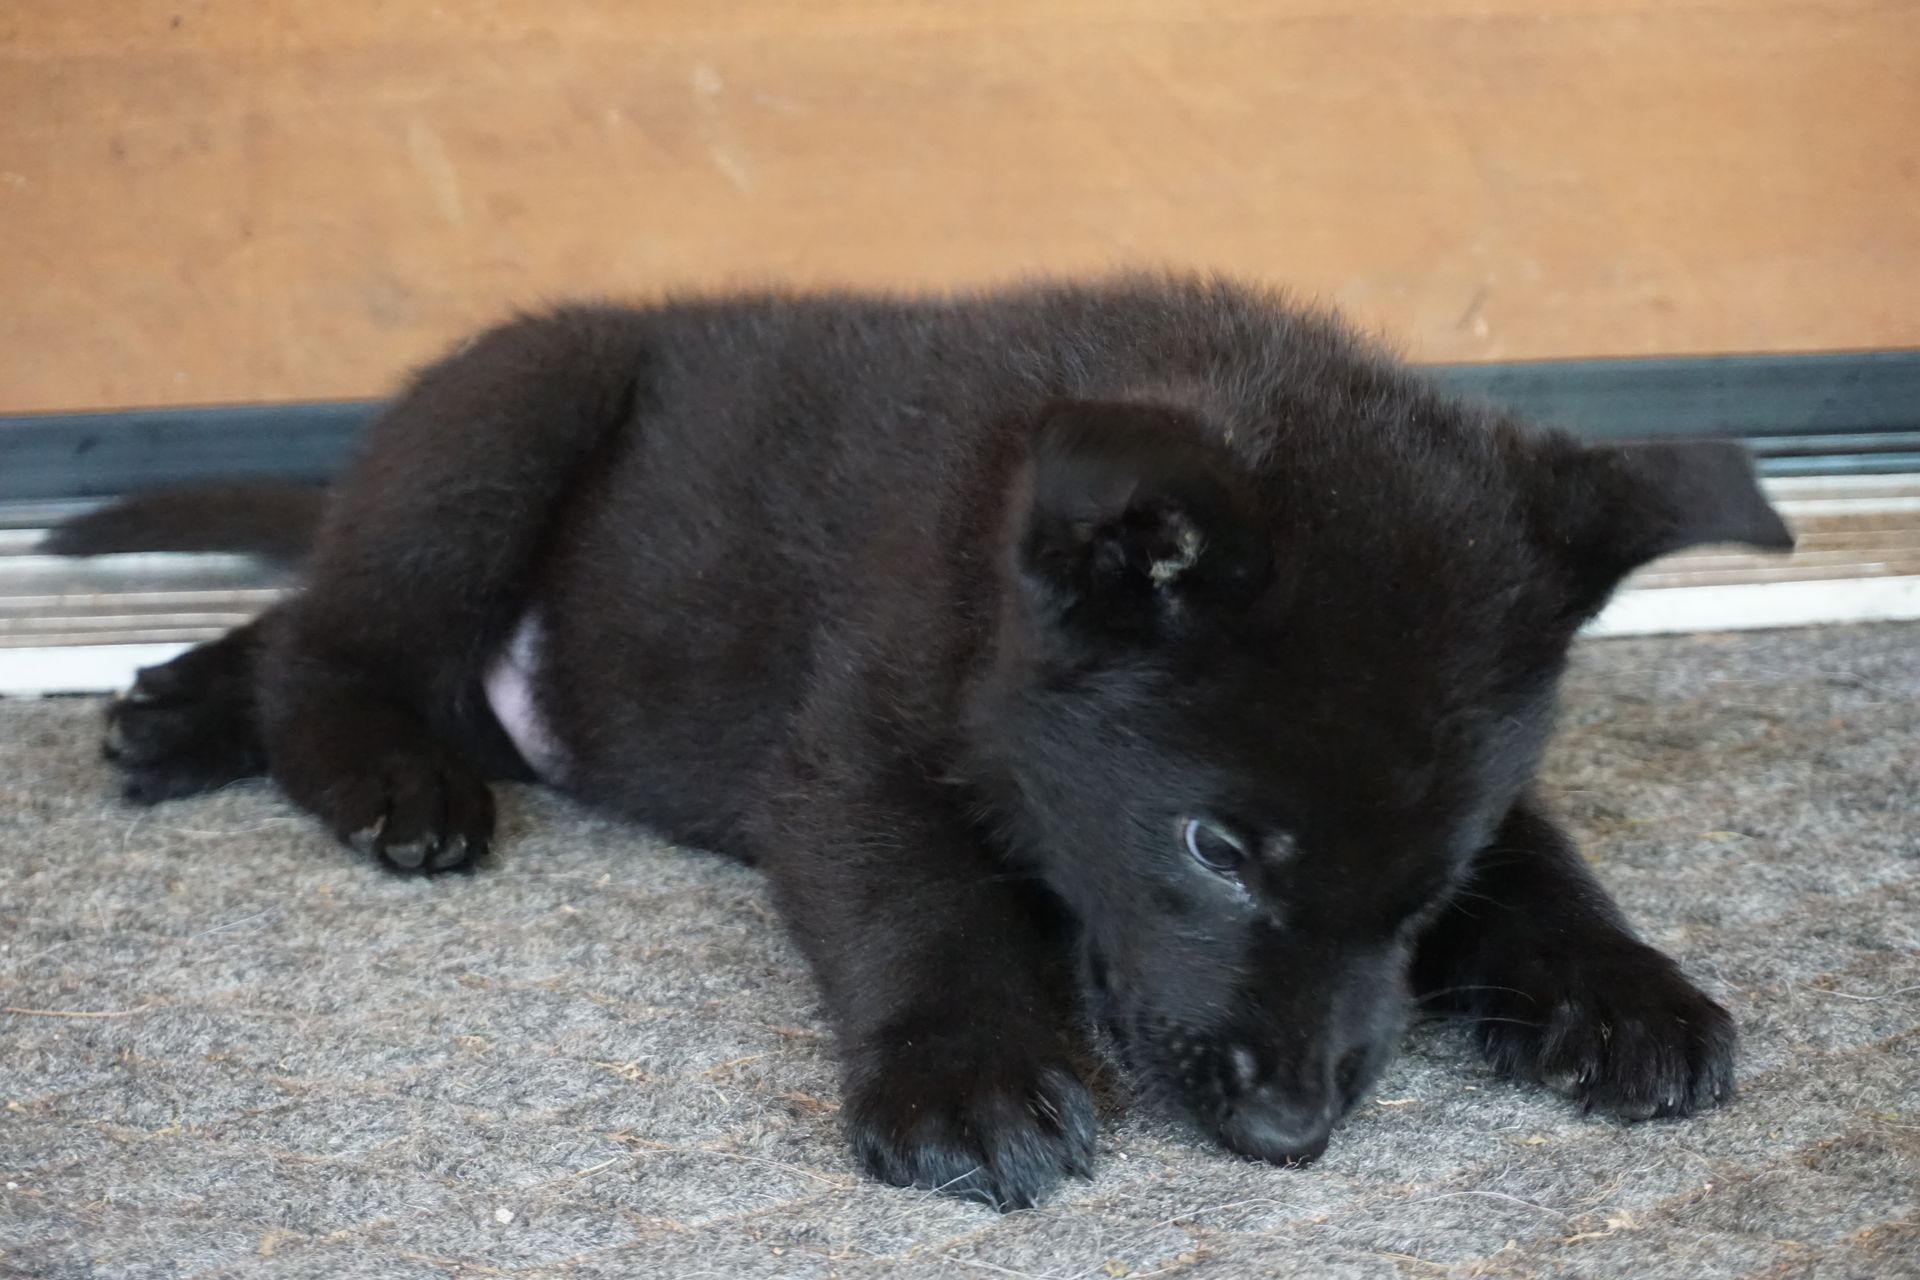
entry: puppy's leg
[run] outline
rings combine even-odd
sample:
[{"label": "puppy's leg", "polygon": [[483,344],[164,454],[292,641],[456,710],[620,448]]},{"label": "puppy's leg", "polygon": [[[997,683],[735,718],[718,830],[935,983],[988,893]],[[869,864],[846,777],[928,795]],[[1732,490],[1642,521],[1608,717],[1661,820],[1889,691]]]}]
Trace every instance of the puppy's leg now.
[{"label": "puppy's leg", "polygon": [[642,326],[632,314],[578,308],[498,328],[422,374],[373,426],[360,455],[334,492],[309,563],[309,585],[288,607],[261,654],[260,717],[272,775],[292,800],[316,814],[342,838],[404,871],[437,871],[460,866],[481,855],[490,840],[494,814],[485,776],[525,771],[485,704],[480,677],[534,596],[534,578],[557,511],[582,477],[599,473],[634,415],[642,364]]},{"label": "puppy's leg", "polygon": [[836,1026],[845,1084],[844,1120],[855,1151],[870,1174],[889,1183],[939,1190],[1008,1210],[1033,1206],[1064,1175],[1090,1173],[1095,1125],[1090,1097],[1075,1068],[1068,1034],[1075,1021],[1063,920],[1033,884],[1011,874],[936,800],[915,805],[900,797],[862,803],[814,791],[785,815],[786,849],[765,861],[785,918],[822,984]]},{"label": "puppy's leg", "polygon": [[212,642],[198,645],[167,663],[141,669],[128,693],[109,707],[104,753],[121,774],[124,797],[145,805],[211,790],[239,779],[263,775],[267,770],[254,696],[256,655],[265,629],[273,624],[274,610]]},{"label": "puppy's leg", "polygon": [[1542,1082],[1579,1100],[1584,1107],[1630,1119],[1687,1114],[1725,1100],[1733,1092],[1734,1025],[1729,1013],[1694,987],[1669,957],[1638,940],[1563,832],[1529,798],[1514,806],[1493,843],[1479,854],[1470,880],[1423,937],[1415,965],[1415,988],[1429,1009],[1453,1009],[1477,1020],[1481,1042],[1494,1065],[1520,1078]]}]

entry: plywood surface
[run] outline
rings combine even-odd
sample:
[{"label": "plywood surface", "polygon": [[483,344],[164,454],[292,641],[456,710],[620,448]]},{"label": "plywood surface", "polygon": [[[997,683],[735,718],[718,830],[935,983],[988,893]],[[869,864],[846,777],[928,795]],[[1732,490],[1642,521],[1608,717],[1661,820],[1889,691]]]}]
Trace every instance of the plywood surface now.
[{"label": "plywood surface", "polygon": [[1566,1],[1073,3],[1069,0],[735,4],[472,0],[459,4],[275,0],[8,0],[0,6],[0,411],[368,395],[475,324],[543,298],[773,280],[934,287],[1141,262],[1225,267],[1337,302],[1426,359],[1920,346],[1920,4],[1806,0],[1644,4]]}]

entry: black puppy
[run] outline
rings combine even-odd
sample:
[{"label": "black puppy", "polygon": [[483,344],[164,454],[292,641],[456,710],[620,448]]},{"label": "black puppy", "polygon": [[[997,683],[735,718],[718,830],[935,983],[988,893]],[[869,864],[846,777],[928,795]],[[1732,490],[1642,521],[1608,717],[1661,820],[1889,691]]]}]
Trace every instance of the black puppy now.
[{"label": "black puppy", "polygon": [[[488,778],[533,778],[766,869],[791,932],[817,972],[839,1035],[851,1141],[876,1177],[1023,1207],[1092,1161],[1093,1111],[1075,1064],[1086,1020],[1104,1023],[1144,1081],[1233,1150],[1284,1164],[1312,1159],[1391,1054],[1412,997],[1474,1018],[1496,1064],[1623,1118],[1689,1113],[1730,1093],[1734,1030],[1728,1015],[1633,933],[1530,792],[1571,637],[1635,565],[1696,542],[1791,546],[1737,447],[1713,444],[1589,447],[1448,398],[1326,317],[1222,281],[1134,278],[945,300],[753,296],[634,309],[574,307],[498,327],[423,372],[377,422],[325,508],[300,593],[250,626],[146,673],[113,713],[109,748],[137,799],[183,794],[263,771],[345,840],[403,871],[446,871],[479,857],[494,827]],[[60,534],[65,551],[104,550],[140,523],[139,503]]]}]

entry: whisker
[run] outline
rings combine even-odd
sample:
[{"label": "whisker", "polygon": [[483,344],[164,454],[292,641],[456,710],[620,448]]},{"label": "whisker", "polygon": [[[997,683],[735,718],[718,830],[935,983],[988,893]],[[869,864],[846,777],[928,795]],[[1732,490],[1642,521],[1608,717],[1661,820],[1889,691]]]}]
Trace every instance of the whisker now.
[{"label": "whisker", "polygon": [[1498,991],[1521,996],[1531,1002],[1534,998],[1531,994],[1516,988],[1494,984],[1462,984],[1437,989],[1417,995],[1413,1001],[1417,1004],[1462,992],[1479,991]]},{"label": "whisker", "polygon": [[1494,1015],[1480,1015],[1458,1012],[1440,1012],[1438,1013],[1423,1013],[1421,1017],[1437,1021],[1458,1021],[1478,1025],[1497,1023],[1516,1025],[1536,1029],[1549,1025],[1543,1021]]}]

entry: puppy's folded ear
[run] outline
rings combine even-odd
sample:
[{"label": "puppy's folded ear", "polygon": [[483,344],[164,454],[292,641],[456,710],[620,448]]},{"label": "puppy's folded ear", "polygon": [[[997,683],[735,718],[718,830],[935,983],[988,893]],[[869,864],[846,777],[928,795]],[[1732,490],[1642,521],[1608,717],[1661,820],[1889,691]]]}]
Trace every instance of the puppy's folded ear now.
[{"label": "puppy's folded ear", "polygon": [[1781,553],[1794,547],[1794,537],[1761,491],[1748,453],[1736,443],[1709,441],[1586,446],[1555,436],[1545,448],[1537,514],[1544,539],[1571,570],[1576,606],[1582,613],[1595,610],[1626,574],[1657,557],[1702,544],[1733,543]]},{"label": "puppy's folded ear", "polygon": [[1253,509],[1250,488],[1240,479],[1224,447],[1208,438],[1200,424],[1172,408],[1131,402],[1056,400],[1043,407],[1034,429],[1029,477],[1030,493],[1017,549],[1021,572],[1061,614],[1073,621],[1126,632],[1149,632],[1210,605],[1226,607],[1249,598],[1268,570],[1269,554]]}]

